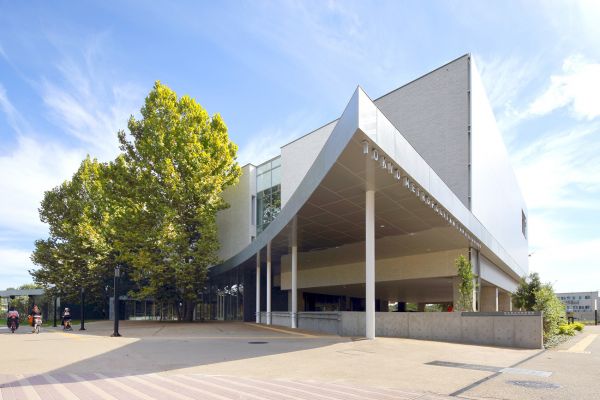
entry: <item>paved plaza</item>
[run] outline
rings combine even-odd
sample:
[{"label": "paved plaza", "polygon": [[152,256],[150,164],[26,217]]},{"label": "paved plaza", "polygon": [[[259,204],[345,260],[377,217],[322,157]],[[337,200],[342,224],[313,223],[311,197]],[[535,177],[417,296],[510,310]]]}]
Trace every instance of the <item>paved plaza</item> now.
[{"label": "paved plaza", "polygon": [[403,339],[381,338],[370,341],[242,323],[203,323],[187,324],[128,321],[121,324],[122,338],[111,338],[112,324],[107,321],[86,324],[87,331],[64,332],[50,328],[35,336],[23,327],[14,335],[2,329],[0,339],[5,355],[0,371],[1,399],[314,399],[448,399],[457,398],[480,399],[593,399],[600,390],[596,376],[600,358],[600,341],[595,339],[600,332],[596,327],[588,327],[584,333],[554,350],[522,350]]}]

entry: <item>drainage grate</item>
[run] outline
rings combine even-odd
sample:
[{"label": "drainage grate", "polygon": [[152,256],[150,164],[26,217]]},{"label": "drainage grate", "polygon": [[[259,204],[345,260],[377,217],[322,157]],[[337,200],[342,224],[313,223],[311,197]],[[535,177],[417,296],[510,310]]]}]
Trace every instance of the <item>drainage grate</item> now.
[{"label": "drainage grate", "polygon": [[248,342],[248,344],[266,344],[269,342],[263,341],[252,341]]},{"label": "drainage grate", "polygon": [[557,389],[562,387],[560,385],[546,382],[536,381],[508,381],[508,383],[512,384],[512,385],[536,389]]}]

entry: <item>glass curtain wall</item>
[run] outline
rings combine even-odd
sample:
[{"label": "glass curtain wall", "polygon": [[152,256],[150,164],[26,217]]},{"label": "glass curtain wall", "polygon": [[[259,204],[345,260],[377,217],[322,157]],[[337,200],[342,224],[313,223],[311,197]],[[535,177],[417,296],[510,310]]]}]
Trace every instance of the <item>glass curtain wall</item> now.
[{"label": "glass curtain wall", "polygon": [[281,208],[281,161],[279,156],[267,162],[262,164],[257,167],[257,176],[256,180],[257,184],[257,213],[256,218],[257,234],[263,231],[278,214]]},{"label": "glass curtain wall", "polygon": [[213,279],[209,289],[210,319],[223,320],[243,320],[243,301],[244,291],[243,274],[239,267]]}]

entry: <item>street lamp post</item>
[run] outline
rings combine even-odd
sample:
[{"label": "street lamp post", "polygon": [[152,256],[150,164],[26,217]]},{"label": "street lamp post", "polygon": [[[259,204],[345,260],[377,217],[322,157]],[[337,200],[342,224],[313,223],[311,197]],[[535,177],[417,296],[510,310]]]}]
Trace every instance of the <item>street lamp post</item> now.
[{"label": "street lamp post", "polygon": [[119,289],[118,289],[120,274],[120,268],[117,264],[114,271],[114,283],[113,306],[114,331],[111,337],[120,337],[119,328]]},{"label": "street lamp post", "polygon": [[53,311],[53,327],[56,327],[57,325],[57,297],[55,293],[53,300],[54,304]]},{"label": "street lamp post", "polygon": [[85,304],[85,290],[82,286],[81,291],[81,316],[80,331],[85,330]]},{"label": "street lamp post", "polygon": [[53,298],[53,327],[56,327],[57,325],[57,316],[56,312],[57,306],[57,294],[55,291],[56,285],[52,284],[50,284],[49,283],[48,288],[52,290]]}]

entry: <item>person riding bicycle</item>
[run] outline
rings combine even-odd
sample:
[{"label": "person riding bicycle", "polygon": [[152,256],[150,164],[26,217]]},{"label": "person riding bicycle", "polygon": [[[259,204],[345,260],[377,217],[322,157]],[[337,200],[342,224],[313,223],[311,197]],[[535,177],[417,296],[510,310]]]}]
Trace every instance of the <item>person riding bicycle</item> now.
[{"label": "person riding bicycle", "polygon": [[41,326],[42,322],[42,315],[41,311],[37,305],[34,305],[30,315],[32,318],[32,329],[33,327],[32,333],[36,333],[36,326]]},{"label": "person riding bicycle", "polygon": [[62,316],[62,320],[63,330],[71,330],[71,316],[70,311],[68,307],[66,307],[63,312]]},{"label": "person riding bicycle", "polygon": [[10,309],[7,315],[7,325],[9,329],[11,328],[11,324],[14,320],[15,324],[17,330],[19,326],[19,315],[18,311],[16,311],[14,307],[10,307]]}]

